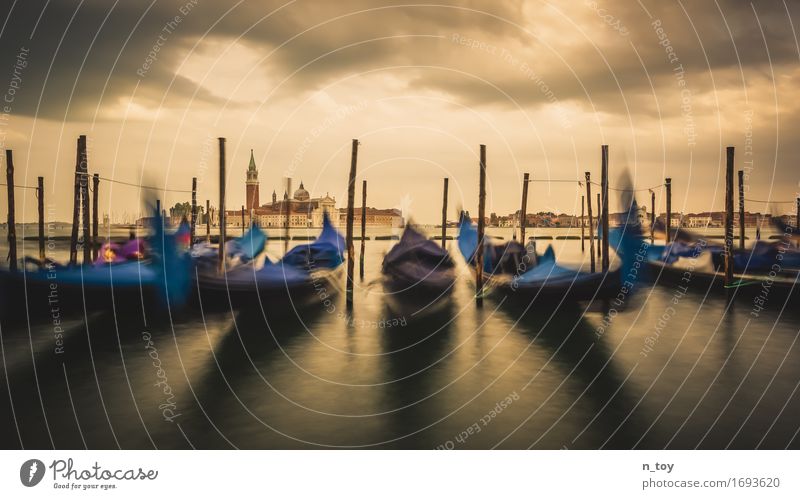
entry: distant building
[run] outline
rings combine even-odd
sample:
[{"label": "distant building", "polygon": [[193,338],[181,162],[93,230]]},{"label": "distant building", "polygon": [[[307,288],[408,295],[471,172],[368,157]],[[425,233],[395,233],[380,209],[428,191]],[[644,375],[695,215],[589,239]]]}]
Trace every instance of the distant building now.
[{"label": "distant building", "polygon": [[[324,212],[331,213],[335,223],[336,203],[335,199],[327,194],[323,197],[313,198],[301,182],[299,187],[290,198],[289,193],[285,192],[282,199],[278,201],[276,192],[273,190],[271,202],[266,204],[260,204],[260,198],[258,172],[252,149],[246,174],[245,189],[246,199],[243,218],[241,210],[226,210],[226,224],[235,227],[241,227],[243,222],[247,227],[253,223],[263,228],[271,228],[286,227],[288,218],[288,227],[293,228],[322,227]],[[212,222],[217,220],[212,210]]]},{"label": "distant building", "polygon": [[[681,227],[690,228],[720,228],[724,226],[725,218],[724,212],[719,211],[715,212],[711,212],[689,213],[684,215],[678,214],[672,214],[672,227],[679,227],[678,223],[681,222]],[[745,228],[763,228],[768,227],[771,223],[773,218],[771,214],[754,213],[745,212]],[[738,228],[740,223],[740,219],[738,210],[734,211],[733,223],[734,227]],[[667,215],[662,213],[659,217],[659,221],[663,223]]]},{"label": "distant building", "polygon": [[[243,218],[241,208],[237,210],[226,210],[227,226],[241,227],[243,222],[247,227],[253,223],[262,228],[283,228],[287,226],[295,228],[322,227],[324,213],[328,212],[334,225],[338,224],[342,226],[346,224],[346,210],[337,210],[335,198],[326,193],[323,197],[314,197],[306,190],[302,181],[298,189],[294,191],[290,197],[288,192],[284,192],[282,199],[278,199],[277,193],[273,190],[270,203],[260,204],[260,196],[258,170],[255,161],[252,149],[245,179],[245,209]],[[367,225],[373,227],[404,227],[404,221],[400,210],[367,208]],[[218,221],[216,211],[211,209],[212,224],[216,225]],[[360,223],[361,212],[360,208],[356,208],[355,224]]]},{"label": "distant building", "polygon": [[252,148],[251,150],[251,155],[246,177],[246,211],[249,212],[254,209],[260,207],[259,198],[259,192],[258,169],[257,171]]},{"label": "distant building", "polygon": [[[247,227],[253,222],[261,228],[273,228],[286,227],[288,218],[288,227],[293,228],[322,227],[324,212],[335,213],[335,199],[327,195],[317,198],[312,198],[302,183],[290,199],[286,191],[281,200],[277,200],[277,194],[273,191],[271,203],[245,210],[244,222]],[[229,226],[242,227],[242,215],[241,210],[226,211]],[[247,186],[251,188],[248,192],[257,194],[258,190],[252,190],[252,186]]]},{"label": "distant building", "polygon": [[574,215],[568,215],[563,213],[555,217],[555,223],[557,227],[566,227],[564,228],[572,227],[576,227],[580,226],[579,217],[575,217]]},{"label": "distant building", "polygon": [[781,222],[787,225],[791,225],[792,226],[797,227],[798,221],[797,216],[795,215],[783,215],[779,217],[778,217]]},{"label": "distant building", "polygon": [[[368,207],[366,210],[366,218],[365,222],[367,227],[382,227],[401,228],[405,225],[401,210],[397,209],[379,209]],[[347,209],[343,208],[339,210],[339,225],[342,227],[346,226],[347,218]],[[360,227],[362,208],[354,208],[354,224]]]},{"label": "distant building", "polygon": [[[550,212],[526,213],[526,227],[559,228],[580,227],[582,222],[587,229],[589,225],[588,213],[582,217],[563,213],[557,214]],[[671,228],[686,228],[699,229],[724,227],[725,212],[717,211],[716,212],[682,213],[671,213]],[[770,214],[745,212],[745,228],[766,228],[770,226],[774,217]],[[519,211],[505,216],[493,216],[486,220],[491,226],[502,227],[515,227],[519,225]],[[617,226],[627,223],[633,223],[637,220],[630,220],[627,211],[618,213],[609,213],[609,226]],[[640,205],[636,213],[636,217],[643,228],[649,228],[651,223],[651,215],[647,210],[646,206]],[[787,214],[777,217],[784,223],[790,225],[797,225],[796,216]],[[733,224],[737,229],[739,225],[739,212],[735,210],[733,220]],[[666,213],[662,213],[656,217],[659,223],[664,224],[666,219]],[[599,213],[593,213],[593,227],[597,227],[599,220]]]},{"label": "distant building", "polygon": [[135,226],[138,228],[151,228],[155,226],[155,217],[141,217],[135,220]]},{"label": "distant building", "polygon": [[712,225],[713,219],[710,215],[703,215],[689,214],[685,219],[685,224],[687,228],[707,228]]},{"label": "distant building", "polygon": [[[628,224],[639,224],[643,227],[650,227],[650,218],[645,206],[639,206],[635,212],[635,216],[627,212],[609,213],[609,226],[620,226]],[[597,221],[597,217],[595,215],[594,220],[596,226]],[[588,226],[588,216],[585,220]]]}]

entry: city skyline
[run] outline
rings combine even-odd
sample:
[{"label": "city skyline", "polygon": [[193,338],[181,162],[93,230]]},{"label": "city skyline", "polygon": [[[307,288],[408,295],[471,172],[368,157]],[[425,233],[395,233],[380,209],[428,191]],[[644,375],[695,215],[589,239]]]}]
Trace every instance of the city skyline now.
[{"label": "city skyline", "polygon": [[[452,211],[477,208],[478,144],[488,144],[487,210],[504,214],[518,207],[524,171],[537,180],[583,179],[584,170],[599,178],[600,144],[610,144],[611,184],[626,171],[637,188],[659,185],[672,176],[675,211],[722,210],[725,145],[737,146],[736,168],[746,170],[749,197],[782,201],[794,199],[800,190],[793,176],[800,154],[795,136],[800,129],[793,97],[800,54],[788,15],[797,5],[741,5],[728,1],[719,5],[651,6],[645,9],[617,0],[598,5],[594,2],[543,5],[497,2],[479,8],[458,0],[435,6],[402,6],[361,2],[347,6],[294,3],[156,5],[152,7],[61,2],[13,4],[14,20],[0,35],[9,48],[3,61],[9,81],[0,127],[1,147],[13,149],[20,184],[31,185],[44,175],[46,196],[60,220],[69,217],[72,179],[77,135],[88,135],[89,170],[122,182],[187,190],[191,177],[198,177],[198,199],[216,199],[218,187],[216,137],[228,137],[227,184],[231,206],[246,204],[237,186],[253,148],[261,178],[302,178],[309,189],[345,199],[350,139],[361,140],[358,179],[370,181],[370,196],[426,224],[440,219],[441,178],[450,178]],[[530,188],[529,205],[533,211],[579,212],[580,189],[565,183],[537,183]],[[135,187],[101,183],[100,210],[110,212],[141,202]],[[35,218],[35,199],[29,191],[18,194],[20,220]],[[696,33],[685,19],[700,18],[713,28]],[[186,194],[169,193],[161,199],[164,206],[185,200]],[[663,210],[664,200],[659,189],[656,202]]]}]

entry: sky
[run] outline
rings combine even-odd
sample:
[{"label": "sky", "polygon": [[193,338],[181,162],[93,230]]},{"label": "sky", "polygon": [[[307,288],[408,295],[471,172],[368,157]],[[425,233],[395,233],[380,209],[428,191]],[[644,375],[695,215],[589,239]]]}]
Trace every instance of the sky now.
[{"label": "sky", "polygon": [[[198,200],[216,205],[219,188],[217,137],[227,138],[227,199],[231,208],[245,204],[244,179],[252,148],[258,168],[262,203],[276,190],[281,196],[288,176],[318,197],[328,193],[344,208],[352,139],[359,139],[357,204],[362,179],[368,180],[368,206],[400,209],[418,223],[434,223],[441,218],[442,178],[450,178],[450,219],[460,207],[477,213],[480,143],[487,146],[487,213],[508,214],[519,209],[523,173],[532,174],[527,210],[579,213],[584,188],[576,183],[588,170],[599,181],[602,143],[610,147],[610,182],[613,188],[628,174],[637,190],[637,199],[650,205],[648,189],[673,178],[673,211],[686,213],[723,209],[726,146],[736,146],[736,169],[744,169],[749,211],[789,213],[800,190],[800,102],[798,98],[800,5],[786,1],[685,0],[513,1],[444,0],[423,4],[387,0],[313,1],[210,1],[12,0],[0,6],[0,143],[13,152],[17,184],[31,186],[43,175],[48,213],[58,220],[70,220],[77,136],[88,135],[89,171],[118,183],[100,182],[100,211],[116,216],[139,212],[142,194],[135,184],[177,191],[190,190],[192,177],[198,177]],[[17,219],[36,220],[34,190],[17,192]],[[165,206],[189,200],[189,193],[158,191]],[[655,186],[657,212],[665,209],[664,188]]]}]

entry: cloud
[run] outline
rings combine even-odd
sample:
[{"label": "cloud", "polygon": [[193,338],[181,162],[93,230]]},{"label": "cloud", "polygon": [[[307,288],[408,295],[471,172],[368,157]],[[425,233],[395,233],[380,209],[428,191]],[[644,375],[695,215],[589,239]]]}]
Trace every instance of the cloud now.
[{"label": "cloud", "polygon": [[[242,43],[261,53],[264,67],[284,76],[319,58],[292,77],[293,92],[310,90],[344,74],[368,69],[381,62],[413,61],[413,53],[403,54],[406,45],[400,40],[392,44],[391,39],[411,34],[454,29],[475,22],[475,2],[458,2],[442,7],[397,7],[394,2],[348,2],[346,6],[332,2],[259,2],[255,4],[236,2],[108,2],[95,0],[83,2],[63,0],[47,2],[35,1],[16,2],[3,16],[12,20],[0,36],[4,46],[3,69],[13,66],[12,47],[28,47],[31,51],[31,62],[25,76],[25,90],[16,103],[15,112],[57,119],[86,119],[96,116],[96,111],[134,93],[143,94],[146,101],[156,100],[168,90],[170,106],[181,106],[189,98],[198,103],[220,104],[210,92],[195,88],[183,81],[173,82],[180,64],[211,39]],[[514,2],[499,2],[488,11],[495,16],[506,17],[518,15],[519,9]],[[501,36],[506,27],[487,18],[485,31]]]},{"label": "cloud", "polygon": [[[406,156],[408,140],[420,144],[419,156],[434,157],[449,168],[449,157],[475,153],[471,143],[491,140],[493,159],[502,147],[506,169],[492,169],[496,185],[518,185],[517,175],[526,163],[579,172],[596,163],[598,143],[612,144],[612,156],[624,150],[637,173],[633,181],[652,184],[670,173],[681,186],[680,173],[692,169],[692,185],[707,193],[715,189],[723,146],[743,143],[746,110],[754,110],[752,131],[761,173],[755,183],[773,178],[790,188],[800,150],[792,138],[800,131],[797,115],[798,45],[792,24],[800,6],[779,1],[635,2],[624,0],[580,0],[576,2],[447,0],[433,5],[409,5],[395,0],[331,2],[305,0],[244,2],[199,0],[156,1],[30,0],[2,6],[1,18],[8,20],[0,35],[0,93],[13,72],[17,54],[22,47],[31,52],[11,109],[12,121],[4,136],[18,147],[24,139],[36,143],[36,162],[49,165],[73,156],[74,138],[69,133],[91,133],[104,147],[97,150],[125,162],[168,164],[184,177],[199,163],[197,146],[209,136],[231,136],[230,150],[260,148],[270,158],[258,161],[283,172],[304,139],[337,106],[365,105],[314,141],[297,173],[340,167],[330,156],[353,137],[365,137],[365,153]],[[48,120],[53,126],[35,128],[57,134],[62,123],[67,130],[61,143],[43,147],[49,138],[34,134],[31,118]],[[321,189],[334,191],[338,170],[320,179]],[[415,127],[448,131],[446,136],[418,134]],[[718,199],[711,196],[691,196],[692,203]],[[139,153],[132,144],[155,140]],[[696,145],[689,144],[688,127],[696,134]],[[445,155],[441,141],[453,141]],[[428,199],[417,196],[420,210]]]},{"label": "cloud", "polygon": [[[6,50],[3,67],[11,67],[13,47],[29,46],[32,60],[25,76],[25,90],[15,104],[15,112],[65,120],[103,118],[102,110],[134,95],[138,106],[158,106],[247,105],[253,102],[223,95],[177,73],[180,66],[216,43],[247,48],[260,57],[255,61],[270,78],[257,82],[264,96],[291,98],[344,78],[390,66],[419,66],[417,73],[406,73],[409,88],[444,92],[468,105],[534,106],[571,102],[585,110],[624,114],[631,112],[654,116],[659,112],[654,96],[674,94],[673,67],[653,25],[657,22],[683,68],[692,91],[699,94],[717,90],[709,77],[716,72],[735,69],[744,79],[766,70],[770,63],[781,71],[797,61],[797,48],[786,7],[779,2],[756,2],[753,7],[736,1],[680,3],[680,7],[653,2],[646,8],[628,1],[549,3],[450,1],[437,6],[409,6],[397,1],[316,2],[308,1],[254,3],[191,1],[166,2],[40,1],[17,2],[5,16],[13,18],[0,37]],[[250,62],[236,70],[212,72],[205,78],[211,88],[215,78],[247,78]],[[483,45],[478,48],[454,41],[454,36]],[[676,106],[666,106],[662,111],[673,115]],[[154,48],[159,51],[143,71]],[[444,67],[450,72],[425,68]],[[236,58],[235,50],[224,57]]]}]

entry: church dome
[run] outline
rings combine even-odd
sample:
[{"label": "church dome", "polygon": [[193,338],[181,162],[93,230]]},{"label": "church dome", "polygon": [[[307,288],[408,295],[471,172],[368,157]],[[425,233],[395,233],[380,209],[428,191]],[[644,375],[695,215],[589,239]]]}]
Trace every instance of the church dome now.
[{"label": "church dome", "polygon": [[310,195],[308,191],[305,190],[302,182],[301,181],[299,188],[294,192],[293,197],[295,200],[302,201],[306,201],[310,199]]}]

